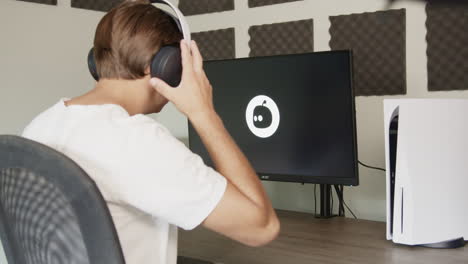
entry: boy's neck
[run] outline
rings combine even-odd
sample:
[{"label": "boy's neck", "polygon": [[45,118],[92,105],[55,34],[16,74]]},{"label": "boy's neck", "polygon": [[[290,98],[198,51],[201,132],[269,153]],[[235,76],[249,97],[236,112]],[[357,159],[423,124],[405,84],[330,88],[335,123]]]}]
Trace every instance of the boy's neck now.
[{"label": "boy's neck", "polygon": [[66,105],[91,105],[114,104],[119,105],[125,109],[130,115],[141,114],[147,114],[161,111],[163,104],[164,98],[160,99],[161,102],[156,102],[160,96],[156,96],[154,90],[148,89],[149,77],[136,80],[103,79],[98,81],[94,89],[80,96],[74,98],[66,102]]}]

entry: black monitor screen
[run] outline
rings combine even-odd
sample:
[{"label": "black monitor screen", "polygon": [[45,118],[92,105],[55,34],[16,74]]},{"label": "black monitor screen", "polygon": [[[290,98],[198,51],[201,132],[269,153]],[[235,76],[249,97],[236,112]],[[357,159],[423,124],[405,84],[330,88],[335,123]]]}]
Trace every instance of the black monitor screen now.
[{"label": "black monitor screen", "polygon": [[[249,160],[261,178],[266,180],[353,185],[358,185],[356,146],[355,113],[352,83],[352,70],[351,53],[347,50],[301,54],[213,61],[205,61],[205,71],[213,87],[213,98],[215,109],[222,119],[226,128]],[[208,154],[193,127],[189,124],[189,140],[191,150],[201,156],[208,165],[213,166]]]}]

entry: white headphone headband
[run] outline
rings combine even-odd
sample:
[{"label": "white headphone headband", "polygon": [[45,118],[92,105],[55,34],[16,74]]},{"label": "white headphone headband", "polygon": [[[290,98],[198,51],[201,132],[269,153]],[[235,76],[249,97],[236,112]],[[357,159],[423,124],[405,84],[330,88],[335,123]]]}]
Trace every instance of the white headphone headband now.
[{"label": "white headphone headband", "polygon": [[[151,3],[159,3],[167,5],[174,11],[177,16],[177,19],[179,23],[180,29],[182,32],[184,40],[186,40],[189,44],[191,40],[191,33],[187,22],[184,16],[180,10],[174,5],[170,2],[166,0],[151,0]],[[173,16],[170,14],[169,14],[169,15]]]}]

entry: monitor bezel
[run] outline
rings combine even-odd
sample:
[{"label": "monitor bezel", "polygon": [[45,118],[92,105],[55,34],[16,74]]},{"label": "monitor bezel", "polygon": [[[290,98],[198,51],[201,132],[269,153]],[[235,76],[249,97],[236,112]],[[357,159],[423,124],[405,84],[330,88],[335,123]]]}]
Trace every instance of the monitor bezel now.
[{"label": "monitor bezel", "polygon": [[[350,91],[351,107],[352,133],[353,157],[354,169],[352,177],[324,176],[307,176],[291,174],[279,174],[256,171],[257,174],[260,179],[265,181],[288,182],[306,183],[315,184],[331,184],[353,186],[359,186],[357,146],[356,113],[355,106],[353,61],[352,50],[334,50],[332,51],[327,51],[311,52],[294,54],[248,57],[229,59],[209,60],[205,60],[203,64],[208,64],[214,62],[227,61],[255,60],[264,58],[287,57],[292,57],[312,54],[345,53],[348,55],[350,73]],[[193,151],[193,146],[190,138],[193,138],[193,133],[197,133],[188,119],[189,148]]]}]

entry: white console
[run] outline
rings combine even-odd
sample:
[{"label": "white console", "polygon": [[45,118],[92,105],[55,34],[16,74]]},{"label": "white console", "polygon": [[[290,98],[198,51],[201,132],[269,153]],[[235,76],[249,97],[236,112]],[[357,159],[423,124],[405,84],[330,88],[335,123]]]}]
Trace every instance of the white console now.
[{"label": "white console", "polygon": [[458,99],[390,99],[384,101],[385,143],[386,158],[387,202],[387,239],[401,244],[412,245],[421,245],[439,248],[449,248],[463,246],[464,240],[468,239],[468,100]]}]

